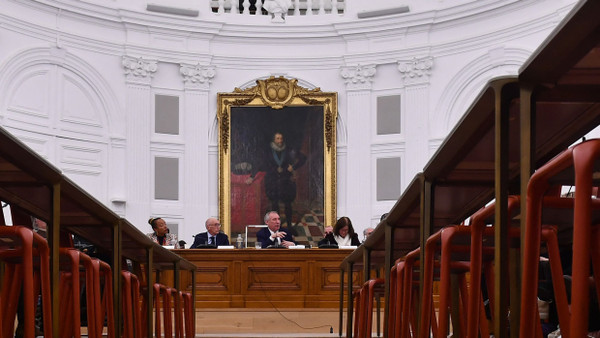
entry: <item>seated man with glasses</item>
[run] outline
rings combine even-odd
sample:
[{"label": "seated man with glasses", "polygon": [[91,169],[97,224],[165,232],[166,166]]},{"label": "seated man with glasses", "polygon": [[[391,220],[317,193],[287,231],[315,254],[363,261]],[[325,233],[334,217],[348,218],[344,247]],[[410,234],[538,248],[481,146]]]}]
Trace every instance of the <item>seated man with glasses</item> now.
[{"label": "seated man with glasses", "polygon": [[205,224],[207,231],[200,233],[195,236],[195,240],[190,249],[205,247],[209,247],[226,246],[230,245],[228,235],[224,233],[220,232],[221,225],[218,219],[210,217],[206,220]]}]

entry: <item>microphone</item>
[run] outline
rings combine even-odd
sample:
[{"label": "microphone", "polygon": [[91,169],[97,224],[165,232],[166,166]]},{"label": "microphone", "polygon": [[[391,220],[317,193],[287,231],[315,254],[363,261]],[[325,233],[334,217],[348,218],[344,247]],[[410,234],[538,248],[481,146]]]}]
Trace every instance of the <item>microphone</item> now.
[{"label": "microphone", "polygon": [[278,235],[279,233],[278,231],[276,232],[277,238],[277,245],[280,246],[281,244],[281,239]]}]

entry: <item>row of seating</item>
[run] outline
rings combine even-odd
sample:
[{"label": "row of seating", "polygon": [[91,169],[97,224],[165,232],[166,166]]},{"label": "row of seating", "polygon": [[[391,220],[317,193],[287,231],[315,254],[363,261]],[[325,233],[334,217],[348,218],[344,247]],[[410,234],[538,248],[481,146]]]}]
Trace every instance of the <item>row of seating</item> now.
[{"label": "row of seating", "polygon": [[[568,149],[541,167],[531,176],[526,193],[526,225],[524,242],[521,246],[521,228],[509,223],[507,238],[510,248],[522,256],[522,274],[519,288],[510,292],[520,292],[521,304],[511,304],[511,308],[520,307],[520,337],[542,337],[542,328],[538,308],[538,269],[541,253],[546,253],[549,260],[553,290],[561,333],[565,337],[584,337],[588,334],[589,322],[599,318],[588,318],[590,302],[590,280],[594,281],[598,299],[600,296],[600,278],[594,274],[600,272],[600,230],[597,225],[600,201],[597,197],[597,173],[600,166],[600,139],[583,142]],[[494,288],[495,240],[496,230],[492,220],[496,210],[496,203],[491,203],[471,216],[467,225],[448,225],[429,237],[424,248],[417,248],[395,262],[391,268],[387,337],[447,337],[451,331],[454,337],[489,337],[492,317],[486,313],[495,309]],[[366,281],[355,295],[354,337],[370,337],[372,330],[373,300],[383,292],[384,279],[377,278]],[[561,250],[572,251],[572,294],[568,295],[563,276],[564,267],[561,262]],[[509,196],[507,203],[508,220],[520,216],[521,196]],[[560,197],[561,184],[573,185],[575,189],[574,196]],[[439,281],[439,307],[433,308],[433,281]],[[482,276],[485,277],[486,290],[482,290]],[[422,274],[422,286],[416,277]],[[423,256],[426,263],[419,264]],[[457,287],[451,286],[454,278]],[[452,303],[452,294],[457,297]]]},{"label": "row of seating", "polygon": [[[122,270],[122,302],[124,318],[122,330],[116,330],[113,297],[112,269],[109,264],[74,248],[70,235],[62,238],[59,261],[60,268],[59,287],[61,318],[59,333],[61,337],[82,337],[81,311],[82,307],[81,293],[85,287],[85,318],[87,322],[87,337],[117,336],[130,337],[148,337],[147,326],[147,299],[144,295],[145,281],[129,271]],[[30,227],[18,225],[8,226],[0,223],[0,261],[3,267],[2,288],[0,292],[0,331],[3,337],[13,336],[15,332],[15,317],[24,331],[17,334],[26,337],[37,336],[35,318],[37,312],[43,319],[43,332],[45,337],[52,337],[51,299],[50,284],[50,256],[48,242]],[[175,337],[195,337],[193,297],[191,293],[178,290],[158,283],[153,283],[155,336],[173,337],[173,326]],[[42,308],[37,309],[39,300]]]}]

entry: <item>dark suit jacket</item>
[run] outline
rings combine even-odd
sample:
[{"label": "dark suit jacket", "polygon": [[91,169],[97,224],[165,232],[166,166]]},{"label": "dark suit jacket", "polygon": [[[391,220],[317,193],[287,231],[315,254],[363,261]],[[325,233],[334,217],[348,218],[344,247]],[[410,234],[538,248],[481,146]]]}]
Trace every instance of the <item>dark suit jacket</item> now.
[{"label": "dark suit jacket", "polygon": [[[201,245],[208,244],[208,233],[206,232],[196,234],[194,242],[190,248],[191,249],[196,248]],[[216,236],[216,246],[226,245],[230,245],[228,237],[228,235],[223,233],[218,233]]]},{"label": "dark suit jacket", "polygon": [[[257,241],[261,242],[261,246],[262,248],[266,248],[271,245],[277,245],[276,241],[271,241],[270,237],[271,235],[270,231],[269,231],[268,227],[264,228],[263,228],[256,233]],[[281,239],[283,240],[290,241],[290,242],[294,242],[292,235],[285,228],[281,228],[280,227],[279,232],[285,232],[285,237]]]},{"label": "dark suit jacket", "polygon": [[[319,246],[329,244],[339,245],[335,239],[333,233],[329,233],[321,240],[318,243]],[[361,243],[358,237],[358,234],[354,233],[351,238],[351,245],[355,246],[359,246],[362,244]]]}]

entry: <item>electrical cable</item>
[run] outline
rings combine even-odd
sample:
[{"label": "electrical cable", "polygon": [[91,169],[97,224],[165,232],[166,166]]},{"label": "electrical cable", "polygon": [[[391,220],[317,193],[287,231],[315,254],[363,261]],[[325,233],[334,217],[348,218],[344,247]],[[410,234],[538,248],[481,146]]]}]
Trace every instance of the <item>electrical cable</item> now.
[{"label": "electrical cable", "polygon": [[[300,328],[306,330],[328,327],[330,328],[330,333],[333,333],[333,327],[331,324],[327,324],[316,326],[310,327],[306,327],[285,316],[275,305],[267,292],[263,287],[262,281],[260,279],[258,275],[254,275],[257,277],[257,281],[266,298],[270,304],[273,309],[283,318],[289,322],[294,324]],[[255,267],[252,263],[251,266],[252,268],[256,268]]]}]

